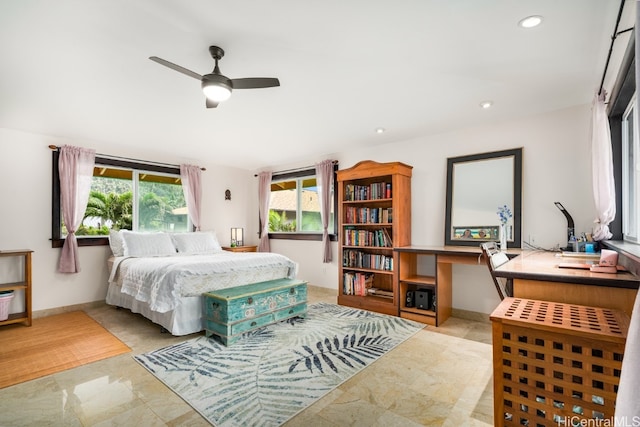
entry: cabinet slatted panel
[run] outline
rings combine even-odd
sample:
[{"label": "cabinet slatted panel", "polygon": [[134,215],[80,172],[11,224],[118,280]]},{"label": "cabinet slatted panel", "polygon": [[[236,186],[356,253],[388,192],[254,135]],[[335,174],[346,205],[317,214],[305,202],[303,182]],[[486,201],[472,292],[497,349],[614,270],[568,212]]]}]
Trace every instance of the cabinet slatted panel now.
[{"label": "cabinet slatted panel", "polygon": [[606,419],[613,421],[615,401],[629,322],[628,315],[616,310],[519,298],[506,298],[491,315],[493,334],[494,391],[494,422],[496,426],[547,426],[570,425],[581,420]]}]

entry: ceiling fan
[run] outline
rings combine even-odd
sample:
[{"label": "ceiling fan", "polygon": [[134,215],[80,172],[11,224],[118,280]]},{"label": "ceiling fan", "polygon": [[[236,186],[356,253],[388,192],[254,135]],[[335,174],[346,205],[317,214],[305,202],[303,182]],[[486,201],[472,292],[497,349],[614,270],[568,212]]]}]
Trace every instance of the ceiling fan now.
[{"label": "ceiling fan", "polygon": [[160,64],[191,77],[195,78],[201,81],[202,89],[206,97],[206,108],[213,108],[217,107],[219,103],[227,100],[230,96],[233,89],[249,89],[275,87],[280,86],[278,78],[262,78],[264,77],[231,79],[221,74],[219,69],[218,62],[224,55],[224,50],[217,46],[210,46],[209,51],[215,62],[215,66],[212,72],[208,74],[201,75],[178,65],[155,56],[148,57],[149,59]]}]

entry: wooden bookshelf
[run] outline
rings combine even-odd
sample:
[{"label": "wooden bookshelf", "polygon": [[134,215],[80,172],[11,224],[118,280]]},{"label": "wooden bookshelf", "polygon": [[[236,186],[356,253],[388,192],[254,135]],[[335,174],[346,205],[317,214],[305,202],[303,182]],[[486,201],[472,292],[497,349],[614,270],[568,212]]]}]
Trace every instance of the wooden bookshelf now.
[{"label": "wooden bookshelf", "polygon": [[392,315],[398,315],[399,295],[397,272],[398,258],[393,250],[393,246],[405,246],[410,244],[411,236],[411,185],[412,167],[399,162],[381,163],[370,161],[362,161],[351,168],[337,171],[339,207],[339,280],[338,303],[342,305],[369,310]]},{"label": "wooden bookshelf", "polygon": [[24,310],[21,312],[11,313],[6,320],[0,321],[0,326],[16,323],[22,323],[27,326],[31,326],[32,322],[32,268],[31,263],[33,250],[27,249],[20,249],[18,250],[0,250],[0,258],[8,257],[13,258],[15,262],[22,262],[22,277],[20,281],[8,283],[0,283],[0,291],[23,291],[24,295]]}]

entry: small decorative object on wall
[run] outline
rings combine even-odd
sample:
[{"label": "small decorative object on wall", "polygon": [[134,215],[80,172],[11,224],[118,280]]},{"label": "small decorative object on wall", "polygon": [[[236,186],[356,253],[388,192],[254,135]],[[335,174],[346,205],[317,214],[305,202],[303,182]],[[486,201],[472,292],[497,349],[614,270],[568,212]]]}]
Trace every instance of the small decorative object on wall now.
[{"label": "small decorative object on wall", "polygon": [[243,236],[243,228],[231,228],[231,238],[230,245],[231,247],[242,246],[244,245]]},{"label": "small decorative object on wall", "polygon": [[225,192],[225,200],[231,200],[231,193],[229,189],[228,188]]},{"label": "small decorative object on wall", "polygon": [[502,205],[504,206],[498,207],[497,213],[499,217],[500,223],[500,249],[503,251],[507,249],[507,229],[506,231],[508,221],[513,215],[510,209],[507,205]]}]

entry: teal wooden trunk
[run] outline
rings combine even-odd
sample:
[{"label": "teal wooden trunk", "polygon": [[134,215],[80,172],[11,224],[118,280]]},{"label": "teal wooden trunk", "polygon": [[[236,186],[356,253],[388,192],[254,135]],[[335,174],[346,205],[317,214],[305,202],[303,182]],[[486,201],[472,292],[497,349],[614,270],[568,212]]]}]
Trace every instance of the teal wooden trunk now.
[{"label": "teal wooden trunk", "polygon": [[241,334],[292,317],[304,317],[307,310],[307,282],[295,279],[278,279],[269,281],[215,291],[203,294],[204,308],[204,327],[206,336],[217,335],[225,345],[229,345],[236,341]]}]

